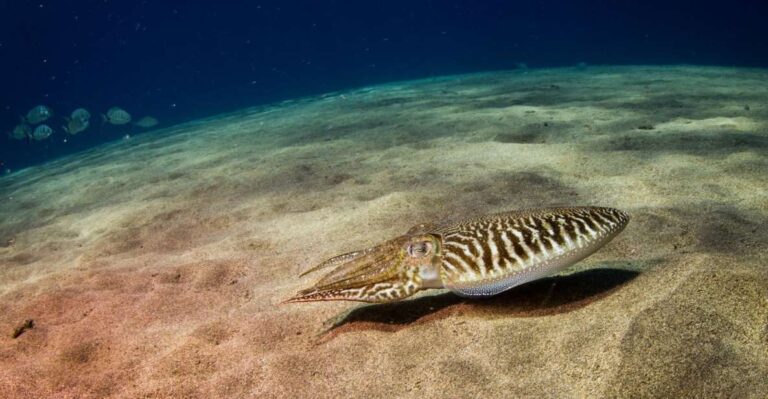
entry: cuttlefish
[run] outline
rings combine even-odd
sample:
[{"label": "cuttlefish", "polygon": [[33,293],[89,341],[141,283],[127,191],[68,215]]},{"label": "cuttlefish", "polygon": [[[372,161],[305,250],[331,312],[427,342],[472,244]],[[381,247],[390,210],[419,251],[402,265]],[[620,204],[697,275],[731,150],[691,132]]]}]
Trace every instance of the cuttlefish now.
[{"label": "cuttlefish", "polygon": [[425,289],[446,289],[464,297],[483,297],[495,295],[527,282],[558,273],[595,252],[620,233],[629,221],[629,214],[616,209],[603,207],[570,207],[522,210],[488,215],[477,218],[442,224],[418,224],[405,234],[370,248],[335,256],[304,272],[301,276],[326,268],[335,267],[310,288],[301,291],[285,302],[301,302],[342,300],[381,303],[399,301]]}]

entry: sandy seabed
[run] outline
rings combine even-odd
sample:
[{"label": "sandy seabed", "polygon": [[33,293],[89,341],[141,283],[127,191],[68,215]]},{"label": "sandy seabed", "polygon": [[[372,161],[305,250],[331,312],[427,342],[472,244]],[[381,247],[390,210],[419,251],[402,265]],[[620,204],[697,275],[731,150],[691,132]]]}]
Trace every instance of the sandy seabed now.
[{"label": "sandy seabed", "polygon": [[[116,143],[0,178],[0,398],[114,398],[210,397],[279,398],[475,398],[768,397],[768,70],[688,67],[591,67],[478,74],[397,83],[255,108],[177,126]],[[297,277],[300,272],[333,255],[368,246],[400,234],[418,222],[549,205],[604,205],[628,211],[633,219],[623,233],[596,254],[558,276],[534,282],[487,300],[469,300],[435,289],[405,302],[383,305],[338,302],[279,305],[294,292],[312,284],[318,276]]]}]

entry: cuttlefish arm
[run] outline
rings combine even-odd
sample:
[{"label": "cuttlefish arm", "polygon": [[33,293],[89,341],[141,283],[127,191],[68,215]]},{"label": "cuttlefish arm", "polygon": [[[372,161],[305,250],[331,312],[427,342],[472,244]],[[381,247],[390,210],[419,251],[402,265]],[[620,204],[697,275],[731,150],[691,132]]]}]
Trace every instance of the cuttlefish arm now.
[{"label": "cuttlefish arm", "polygon": [[285,302],[302,302],[343,300],[380,303],[402,300],[423,289],[444,288],[462,296],[473,297],[491,296],[527,282],[558,273],[593,253],[620,233],[629,221],[629,215],[617,209],[598,207],[572,207],[524,210],[495,214],[444,225],[416,225],[406,234],[365,250],[355,251],[334,257],[303,273],[302,275],[328,267],[336,267],[310,288],[303,290]]},{"label": "cuttlefish arm", "polygon": [[301,273],[299,277],[312,273],[325,268],[336,266],[340,264],[347,263],[365,253],[365,251],[359,250],[335,256]]}]

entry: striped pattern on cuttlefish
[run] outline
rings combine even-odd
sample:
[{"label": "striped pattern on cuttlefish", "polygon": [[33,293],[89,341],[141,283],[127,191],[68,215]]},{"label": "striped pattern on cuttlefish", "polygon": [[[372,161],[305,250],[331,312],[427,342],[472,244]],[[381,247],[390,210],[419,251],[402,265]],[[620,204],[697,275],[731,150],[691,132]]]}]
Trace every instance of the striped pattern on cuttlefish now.
[{"label": "striped pattern on cuttlefish", "polygon": [[342,300],[381,303],[401,300],[425,289],[447,289],[461,296],[472,297],[492,296],[524,283],[554,274],[565,269],[593,253],[619,234],[629,221],[629,214],[616,209],[603,207],[570,207],[522,210],[488,215],[477,218],[441,225],[421,224],[413,227],[405,234],[373,247],[336,256],[306,271],[302,275],[330,267],[336,267],[312,286],[284,302],[302,302]]}]

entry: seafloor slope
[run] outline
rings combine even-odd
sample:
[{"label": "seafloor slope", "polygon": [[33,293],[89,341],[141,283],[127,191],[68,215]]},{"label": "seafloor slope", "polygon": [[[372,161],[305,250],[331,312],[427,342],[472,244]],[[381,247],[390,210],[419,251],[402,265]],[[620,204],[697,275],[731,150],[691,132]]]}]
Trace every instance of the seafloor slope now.
[{"label": "seafloor slope", "polygon": [[[683,67],[630,67],[549,70],[471,75],[388,85],[245,111],[187,124],[98,149],[0,178],[0,397],[416,397],[756,397],[768,397],[768,77],[766,70]],[[619,207],[634,215],[624,234],[565,275],[523,286],[489,300],[468,300],[438,292],[393,305],[367,306],[353,303],[277,304],[317,277],[297,278],[299,272],[328,257],[398,235],[417,222],[536,206],[589,204]],[[11,334],[28,319],[34,327]]]}]

